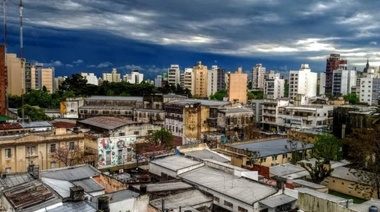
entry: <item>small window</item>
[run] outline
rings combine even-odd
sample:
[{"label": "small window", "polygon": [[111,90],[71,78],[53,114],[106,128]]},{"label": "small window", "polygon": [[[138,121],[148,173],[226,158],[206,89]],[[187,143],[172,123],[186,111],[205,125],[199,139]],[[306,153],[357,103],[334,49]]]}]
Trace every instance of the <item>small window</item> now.
[{"label": "small window", "polygon": [[139,135],[139,131],[134,131],[134,135]]},{"label": "small window", "polygon": [[51,153],[56,151],[56,144],[50,144],[50,151]]},{"label": "small window", "polygon": [[125,136],[125,135],[124,131],[123,133],[119,133],[119,136]]},{"label": "small window", "polygon": [[52,161],[54,162],[50,162],[50,169],[52,169],[56,168],[56,162]]},{"label": "small window", "polygon": [[220,199],[219,198],[214,196],[214,201],[219,203],[220,201]]},{"label": "small window", "polygon": [[70,142],[69,145],[69,150],[74,150],[75,148],[75,143],[74,142]]},{"label": "small window", "polygon": [[272,160],[277,160],[277,155],[273,156],[272,155]]},{"label": "small window", "polygon": [[238,212],[248,212],[248,210],[239,206],[238,207]]},{"label": "small window", "polygon": [[233,208],[233,204],[227,201],[224,201],[224,205],[228,207]]},{"label": "small window", "polygon": [[11,167],[7,167],[6,169],[5,167],[5,173],[11,173]]},{"label": "small window", "polygon": [[5,149],[5,157],[8,158],[12,158],[12,150],[10,148],[6,148],[8,149]]}]

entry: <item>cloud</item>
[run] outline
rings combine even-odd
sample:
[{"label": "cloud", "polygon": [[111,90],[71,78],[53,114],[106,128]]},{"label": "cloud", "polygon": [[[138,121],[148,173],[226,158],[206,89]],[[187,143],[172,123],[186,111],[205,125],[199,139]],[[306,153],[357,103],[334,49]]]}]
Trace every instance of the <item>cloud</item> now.
[{"label": "cloud", "polygon": [[79,65],[77,64],[82,64],[84,61],[80,59],[77,60],[72,62],[74,64]]},{"label": "cloud", "polygon": [[376,46],[378,43],[376,41],[372,41],[368,44]]},{"label": "cloud", "polygon": [[108,62],[103,62],[97,65],[96,68],[106,68],[114,65],[113,64],[113,63],[106,61]]},{"label": "cloud", "polygon": [[75,66],[71,64],[66,64],[64,65],[68,68],[73,68]]},{"label": "cloud", "polygon": [[124,68],[128,70],[142,70],[143,68],[142,67],[138,65],[132,65],[134,64],[130,65],[125,65]]}]

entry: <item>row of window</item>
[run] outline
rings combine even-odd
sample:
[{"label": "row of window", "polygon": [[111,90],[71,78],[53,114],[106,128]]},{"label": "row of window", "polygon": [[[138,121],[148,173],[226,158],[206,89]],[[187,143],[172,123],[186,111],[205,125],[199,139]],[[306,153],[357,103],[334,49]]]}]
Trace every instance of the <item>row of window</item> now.
[{"label": "row of window", "polygon": [[[224,206],[228,207],[229,208],[233,208],[233,203],[229,202],[225,200],[224,201]],[[248,210],[242,207],[238,206],[238,212],[248,212]],[[219,203],[220,201],[221,200],[217,197],[214,197],[214,201]]]},{"label": "row of window", "polygon": [[[27,153],[26,151],[27,156],[33,156],[37,155],[36,146],[28,146],[27,149]],[[5,151],[5,158],[12,158],[12,155],[13,153],[11,148],[6,148]],[[55,152],[57,148],[57,144],[53,143],[54,144],[50,144],[49,152],[51,153]],[[75,142],[70,142],[69,145],[69,150],[74,150],[75,148]]]}]

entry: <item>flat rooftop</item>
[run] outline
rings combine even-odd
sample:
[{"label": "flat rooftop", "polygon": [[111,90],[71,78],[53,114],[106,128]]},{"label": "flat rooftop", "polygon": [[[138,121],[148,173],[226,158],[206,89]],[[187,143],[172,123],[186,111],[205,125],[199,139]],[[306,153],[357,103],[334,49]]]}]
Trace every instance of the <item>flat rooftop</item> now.
[{"label": "flat rooftop", "polygon": [[184,153],[185,155],[190,157],[200,159],[200,160],[211,159],[224,163],[228,163],[232,160],[223,155],[213,151],[209,149],[202,149],[204,150],[199,150],[186,152]]},{"label": "flat rooftop", "polygon": [[202,164],[202,162],[195,161],[187,158],[176,155],[171,155],[173,156],[169,156],[162,158],[156,159],[149,162],[156,165],[157,165],[170,170],[173,171],[178,171],[178,170],[197,165]]},{"label": "flat rooftop", "polygon": [[[184,189],[188,189],[193,188],[193,186],[189,184],[182,182],[170,182],[168,183],[164,183],[148,184],[147,187],[147,192],[157,192],[168,191]],[[137,186],[132,186],[140,190],[140,185],[135,185]]]},{"label": "flat rooftop", "polygon": [[171,104],[178,105],[182,105],[191,104],[200,103],[201,105],[208,106],[222,106],[229,105],[232,103],[225,101],[216,101],[210,100],[192,99],[183,99],[181,100],[173,101],[165,104],[169,105]]},{"label": "flat rooftop", "polygon": [[80,123],[96,127],[104,129],[109,130],[115,129],[126,125],[128,124],[135,123],[129,120],[115,117],[103,116],[96,116],[98,117],[93,117],[83,120],[77,122]]},{"label": "flat rooftop", "polygon": [[[294,151],[295,150],[292,150],[291,146],[288,142],[288,138],[283,138],[285,139],[278,139],[259,142],[255,142],[242,144],[232,145],[232,146],[236,148],[241,149],[252,151],[259,151],[260,153],[260,157],[264,157],[273,156],[281,154],[290,153]],[[306,149],[311,149],[313,146],[313,144],[306,144],[303,148],[302,143],[304,142],[297,141],[296,149],[295,151],[298,151]]]},{"label": "flat rooftop", "polygon": [[194,207],[201,206],[205,204],[211,205],[212,203],[212,197],[208,196],[197,190],[192,190],[173,195],[169,195],[166,197],[150,201],[150,205],[151,205],[157,209],[161,209],[162,207],[162,200],[166,201],[164,202],[165,209],[169,209],[170,210],[175,209],[179,209],[179,207],[187,206]]},{"label": "flat rooftop", "polygon": [[40,171],[40,176],[42,177],[68,181],[77,181],[79,180],[91,178],[91,177],[100,175],[100,171],[89,165],[77,165],[79,166],[74,166],[61,168],[46,170]]},{"label": "flat rooftop", "polygon": [[88,97],[84,100],[106,100],[123,101],[136,101],[141,102],[143,101],[143,97],[137,96],[92,96]]}]

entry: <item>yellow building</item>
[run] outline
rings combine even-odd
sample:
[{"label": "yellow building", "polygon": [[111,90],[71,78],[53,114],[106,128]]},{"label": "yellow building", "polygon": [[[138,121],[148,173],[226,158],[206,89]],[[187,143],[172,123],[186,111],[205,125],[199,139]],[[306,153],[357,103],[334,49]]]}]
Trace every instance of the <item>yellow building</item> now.
[{"label": "yellow building", "polygon": [[103,81],[114,82],[120,82],[121,80],[121,76],[119,72],[118,74],[116,68],[113,68],[111,73],[103,73],[103,78],[102,76]]},{"label": "yellow building", "polygon": [[204,98],[208,97],[207,95],[207,91],[208,73],[207,66],[202,65],[201,61],[198,61],[196,65],[193,68],[193,81],[194,91],[193,96],[196,97],[200,98]]},{"label": "yellow building", "polygon": [[26,172],[29,165],[38,165],[40,170],[56,168],[65,166],[66,165],[52,158],[52,153],[62,148],[70,150],[78,149],[78,153],[83,154],[84,152],[84,134],[80,133],[79,134],[73,133],[66,133],[64,129],[59,129],[53,134],[38,134],[20,135],[1,137],[0,148],[0,171],[5,173]]},{"label": "yellow building", "polygon": [[44,68],[43,69],[42,64],[36,64],[31,67],[31,89],[43,89],[44,85],[49,93],[53,93],[54,91],[54,68]]},{"label": "yellow building", "polygon": [[242,68],[240,66],[237,71],[234,73],[228,73],[228,97],[230,102],[238,102],[244,104],[248,103],[247,102],[247,82],[248,78],[247,74],[242,72]]},{"label": "yellow building", "polygon": [[7,77],[8,81],[8,94],[11,95],[15,95],[20,96],[24,93],[23,89],[25,89],[25,61],[17,57],[16,54],[6,54]]}]

